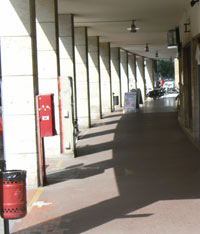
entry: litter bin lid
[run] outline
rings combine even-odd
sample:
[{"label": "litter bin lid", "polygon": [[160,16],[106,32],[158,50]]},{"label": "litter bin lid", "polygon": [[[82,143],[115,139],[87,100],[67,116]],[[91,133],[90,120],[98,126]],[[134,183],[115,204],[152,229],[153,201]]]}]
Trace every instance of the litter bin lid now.
[{"label": "litter bin lid", "polygon": [[22,181],[26,178],[26,171],[24,170],[3,170],[5,171],[1,171],[0,174],[0,179],[7,181],[17,182]]}]

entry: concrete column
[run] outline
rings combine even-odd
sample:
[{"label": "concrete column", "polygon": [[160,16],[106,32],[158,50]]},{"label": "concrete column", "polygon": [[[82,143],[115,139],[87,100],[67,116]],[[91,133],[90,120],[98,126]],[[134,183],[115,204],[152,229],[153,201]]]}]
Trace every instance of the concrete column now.
[{"label": "concrete column", "polygon": [[137,87],[136,72],[136,55],[129,53],[128,56],[128,66],[129,82],[129,90],[134,89],[138,88]]},{"label": "concrete column", "polygon": [[59,16],[59,47],[60,67],[60,75],[74,77],[74,48],[73,50],[74,44],[73,26],[74,27],[73,15],[69,14],[62,14],[60,15]]},{"label": "concrete column", "polygon": [[100,93],[101,95],[100,86],[100,71],[99,46],[99,37],[95,36],[90,36],[92,37],[88,37],[88,53],[89,57],[88,61],[89,69],[89,74],[90,94],[90,103],[91,117],[91,121],[98,119],[99,119],[102,117],[101,110],[101,100]]},{"label": "concrete column", "polygon": [[62,153],[70,153],[74,156],[75,147],[74,132],[74,119],[76,119],[76,103],[75,96],[76,91],[75,86],[76,82],[75,81],[75,65],[74,60],[75,62],[74,49],[74,31],[73,27],[74,27],[73,15],[69,14],[63,14],[59,16],[59,47],[60,69],[60,87],[61,95],[60,99],[61,111],[61,149]]},{"label": "concrete column", "polygon": [[146,87],[146,91],[147,93],[152,90],[153,90],[154,84],[154,77],[153,64],[153,60],[151,59],[147,59],[146,57],[145,62],[146,60],[145,69],[145,73]]},{"label": "concrete column", "polygon": [[[184,91],[183,74],[182,70],[183,64],[183,56],[182,56],[180,57],[179,58],[179,103],[178,118],[179,123],[183,126],[184,126],[184,100],[183,102],[184,96]],[[182,51],[183,53],[183,48]]]},{"label": "concrete column", "polygon": [[137,56],[136,63],[137,80],[137,88],[140,89],[142,97],[142,101],[144,102],[146,94],[145,81],[144,66],[144,58],[140,56]]},{"label": "concrete column", "polygon": [[127,91],[128,93],[129,88],[128,75],[128,59],[127,52],[123,50],[121,50],[120,53],[120,64],[121,80],[121,84],[122,100],[122,107],[124,104],[124,95]]},{"label": "concrete column", "polygon": [[27,185],[35,187],[37,186],[37,151],[35,97],[38,92],[37,69],[37,59],[35,51],[36,47],[35,42],[35,14],[34,1],[19,0],[15,1],[8,0],[6,1],[0,1],[0,25],[1,47],[1,57],[2,97],[3,129],[5,160],[6,158],[7,169],[22,169],[27,171]]},{"label": "concrete column", "polygon": [[102,114],[110,113],[112,110],[112,98],[111,79],[111,75],[110,56],[110,43],[100,43],[100,66],[101,84],[101,94],[102,110]]},{"label": "concrete column", "polygon": [[55,117],[56,129],[57,135],[50,137],[44,137],[45,147],[45,153],[46,157],[53,157],[60,154],[60,123],[59,114],[58,91],[58,73],[59,75],[58,66],[58,41],[57,28],[58,24],[57,19],[57,0],[36,0],[36,15],[37,45],[38,67],[39,89],[39,94],[47,94],[51,93],[54,94],[54,101]]},{"label": "concrete column", "polygon": [[75,28],[75,50],[76,72],[76,78],[77,100],[77,108],[78,124],[80,128],[89,128],[91,124],[90,111],[89,87],[89,82],[88,61],[88,45],[87,28],[85,27],[79,27]]},{"label": "concrete column", "polygon": [[[112,87],[112,91],[114,94],[114,95],[119,97],[119,106],[121,102],[121,96],[120,75],[120,48],[111,48],[111,73]],[[116,106],[115,107],[116,109]]]},{"label": "concrete column", "polygon": [[152,66],[153,80],[153,87],[156,87],[156,69],[157,63],[156,65],[156,60],[152,60]]},{"label": "concrete column", "polygon": [[176,88],[179,88],[179,59],[177,58],[174,59],[174,64],[175,78],[175,84]]},{"label": "concrete column", "polygon": [[192,89],[191,64],[191,59],[189,55],[191,54],[191,46],[187,47],[186,46],[183,50],[183,80],[184,88],[183,86],[184,98],[184,107],[183,111],[184,117],[184,126],[189,129],[193,128],[192,127],[192,110],[193,106],[192,99]]},{"label": "concrete column", "polygon": [[71,14],[62,14],[60,15],[59,16],[59,47],[60,67],[60,75],[63,76],[67,76],[72,77],[73,83],[74,98],[73,102],[74,106],[74,118],[77,119],[76,112],[76,81],[75,62],[75,58],[74,39],[75,41],[74,34],[74,16]]}]

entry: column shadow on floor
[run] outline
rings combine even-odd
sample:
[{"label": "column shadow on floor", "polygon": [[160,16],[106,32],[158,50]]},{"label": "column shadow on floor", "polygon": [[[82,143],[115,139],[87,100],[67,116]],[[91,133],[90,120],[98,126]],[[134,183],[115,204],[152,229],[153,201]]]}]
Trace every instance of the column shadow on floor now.
[{"label": "column shadow on floor", "polygon": [[86,135],[80,136],[79,138],[80,140],[85,139],[96,137],[104,135],[111,134],[115,132],[112,128],[111,130],[109,130],[98,132],[90,133]]},{"label": "column shadow on floor", "polygon": [[84,179],[93,176],[103,173],[106,169],[113,168],[113,161],[111,160],[107,160],[105,161],[88,165],[80,164],[77,165],[73,167],[68,167],[61,170],[55,171],[47,175],[47,184],[45,185],[50,185],[66,181],[77,179]]},{"label": "column shadow on floor", "polygon": [[[199,150],[189,141],[180,128],[177,119],[177,112],[170,112],[168,113],[136,113],[125,115],[120,120],[115,132],[114,145],[112,142],[105,144],[106,148],[113,149],[113,159],[107,162],[103,163],[92,164],[91,167],[97,166],[98,170],[94,170],[90,175],[90,165],[86,168],[87,172],[85,176],[93,176],[99,173],[103,173],[106,168],[113,168],[115,173],[115,177],[119,192],[119,196],[109,199],[51,220],[28,228],[16,233],[44,233],[43,231],[50,233],[65,233],[76,234],[84,232],[115,219],[124,218],[133,218],[148,217],[155,214],[151,213],[138,214],[137,210],[161,200],[194,199],[200,198],[200,189],[199,185],[200,177],[200,161]],[[84,149],[84,153],[89,155],[95,148],[87,147]],[[128,214],[135,210],[136,214]],[[80,172],[79,168],[75,174]],[[71,176],[67,173],[66,177]],[[99,151],[101,147],[97,147]]]}]

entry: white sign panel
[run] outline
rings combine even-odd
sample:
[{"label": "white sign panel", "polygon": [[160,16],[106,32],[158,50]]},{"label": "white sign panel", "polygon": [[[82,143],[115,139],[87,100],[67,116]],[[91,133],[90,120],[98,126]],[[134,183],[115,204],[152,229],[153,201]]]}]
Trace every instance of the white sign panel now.
[{"label": "white sign panel", "polygon": [[128,92],[130,93],[125,93],[124,99],[125,97],[124,104],[124,110],[127,111],[136,111],[136,101],[137,93],[135,92]]},{"label": "white sign panel", "polygon": [[42,116],[42,120],[49,120],[49,116]]}]

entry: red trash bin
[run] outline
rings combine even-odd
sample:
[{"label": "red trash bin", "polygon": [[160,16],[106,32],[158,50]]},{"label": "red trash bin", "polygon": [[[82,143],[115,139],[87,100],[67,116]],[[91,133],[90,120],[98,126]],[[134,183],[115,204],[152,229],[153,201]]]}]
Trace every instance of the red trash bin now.
[{"label": "red trash bin", "polygon": [[1,172],[0,173],[0,213],[2,218],[5,219],[16,219],[23,218],[27,213],[26,189],[26,171],[20,170],[6,170]]}]

